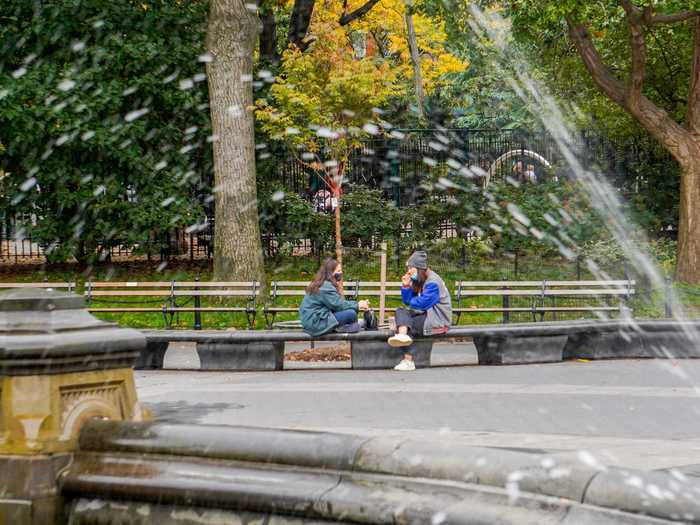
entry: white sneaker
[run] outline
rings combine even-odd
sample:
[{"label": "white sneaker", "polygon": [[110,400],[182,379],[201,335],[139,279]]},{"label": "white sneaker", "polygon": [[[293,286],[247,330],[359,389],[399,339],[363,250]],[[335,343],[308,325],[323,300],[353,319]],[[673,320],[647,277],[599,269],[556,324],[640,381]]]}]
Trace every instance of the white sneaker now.
[{"label": "white sneaker", "polygon": [[409,335],[405,334],[396,334],[388,339],[388,344],[393,347],[401,347],[408,346],[412,344],[412,339]]},{"label": "white sneaker", "polygon": [[415,371],[416,369],[415,364],[413,360],[403,359],[399,364],[394,367],[394,370],[401,371]]}]

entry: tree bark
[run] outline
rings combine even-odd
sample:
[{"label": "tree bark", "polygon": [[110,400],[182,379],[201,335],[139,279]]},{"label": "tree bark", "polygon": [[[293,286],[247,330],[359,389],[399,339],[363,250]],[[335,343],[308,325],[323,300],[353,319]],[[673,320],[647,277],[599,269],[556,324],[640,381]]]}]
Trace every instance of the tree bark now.
[{"label": "tree bark", "polygon": [[273,9],[268,2],[262,2],[261,7],[260,17],[262,24],[262,31],[260,35],[259,42],[260,57],[262,61],[275,66],[279,64],[281,57],[277,47],[277,28]]},{"label": "tree bark", "polygon": [[[682,282],[695,283],[700,272],[700,223],[700,164],[696,161],[682,166],[683,173],[681,179],[679,228],[678,237],[677,279]],[[700,160],[700,152],[696,158]]]},{"label": "tree bark", "polygon": [[311,20],[315,4],[315,0],[295,0],[295,1],[289,24],[288,41],[288,45],[293,45],[304,52],[310,43],[306,41],[306,37]]},{"label": "tree bark", "polygon": [[342,242],[341,229],[341,203],[339,195],[337,198],[337,205],[334,212],[335,214],[335,241],[336,259],[338,263],[342,265],[343,248]]},{"label": "tree bark", "polygon": [[413,68],[415,89],[420,118],[425,120],[425,97],[421,67],[421,60],[413,18],[412,12],[407,2],[406,7],[405,18],[407,29],[407,37],[411,58]]},{"label": "tree bark", "polygon": [[231,281],[263,280],[264,269],[258,217],[256,182],[253,115],[250,108],[253,102],[252,86],[253,54],[260,27],[258,17],[248,10],[243,0],[211,0],[208,24],[207,49],[213,60],[207,64],[211,118],[214,136],[213,145],[215,192],[214,280]]}]

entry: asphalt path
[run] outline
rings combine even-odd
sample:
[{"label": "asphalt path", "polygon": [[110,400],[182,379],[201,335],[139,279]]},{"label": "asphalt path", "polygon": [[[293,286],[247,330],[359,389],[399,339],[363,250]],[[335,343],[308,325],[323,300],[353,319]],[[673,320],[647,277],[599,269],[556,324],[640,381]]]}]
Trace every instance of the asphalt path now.
[{"label": "asphalt path", "polygon": [[[331,363],[286,362],[286,370],[278,372],[206,372],[195,370],[199,365],[194,346],[186,344],[172,345],[166,357],[166,371],[136,371],[138,395],[160,421],[316,429],[350,433],[408,435],[424,440],[447,439],[476,445],[542,452],[590,451],[604,464],[644,469],[680,468],[691,474],[700,470],[700,360],[626,360],[487,367],[476,365],[476,351],[471,343],[435,344],[433,367],[406,374],[389,370],[348,370],[349,362]],[[309,347],[305,345],[289,345],[287,351],[292,353]]]}]

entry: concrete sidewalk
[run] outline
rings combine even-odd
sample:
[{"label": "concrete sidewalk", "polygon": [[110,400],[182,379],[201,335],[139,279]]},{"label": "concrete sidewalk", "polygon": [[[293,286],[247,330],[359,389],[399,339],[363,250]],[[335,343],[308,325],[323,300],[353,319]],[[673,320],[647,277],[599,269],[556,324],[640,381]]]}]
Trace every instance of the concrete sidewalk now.
[{"label": "concrete sidewalk", "polygon": [[[328,370],[315,368],[274,372],[137,371],[136,376],[140,398],[153,409],[159,420],[188,423],[203,423],[327,430],[339,432],[407,436],[419,439],[454,439],[465,444],[542,452],[588,451],[604,464],[649,470],[679,467],[691,474],[699,470],[700,458],[700,360],[646,360],[606,361],[494,367],[474,366],[476,355],[472,345],[437,345],[434,354],[434,364],[448,365],[401,374],[390,370]],[[196,365],[194,348],[183,346],[171,349],[166,359],[166,366]],[[322,366],[348,366],[348,362]],[[294,366],[310,366],[295,361]]]}]

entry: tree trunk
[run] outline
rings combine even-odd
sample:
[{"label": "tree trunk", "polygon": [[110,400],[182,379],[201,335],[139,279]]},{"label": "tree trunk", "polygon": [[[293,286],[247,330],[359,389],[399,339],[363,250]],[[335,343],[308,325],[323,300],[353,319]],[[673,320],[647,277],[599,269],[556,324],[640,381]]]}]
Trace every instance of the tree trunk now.
[{"label": "tree trunk", "polygon": [[334,212],[335,214],[335,241],[336,259],[340,265],[342,263],[343,247],[342,243],[341,230],[341,205],[340,198],[341,197],[337,196],[337,205]]},{"label": "tree trunk", "polygon": [[305,51],[309,44],[306,40],[306,37],[311,20],[316,0],[295,0],[289,24],[288,39],[288,45],[294,45],[302,51]]},{"label": "tree trunk", "polygon": [[269,2],[264,2],[261,6],[260,18],[262,23],[262,31],[260,35],[259,42],[260,57],[262,61],[274,66],[278,65],[281,59],[280,53],[277,48],[277,27],[273,9]]},{"label": "tree trunk", "polygon": [[406,7],[405,19],[407,28],[407,37],[411,58],[413,68],[415,89],[420,118],[425,120],[425,95],[424,91],[421,67],[421,61],[411,8],[407,2]]},{"label": "tree trunk", "polygon": [[681,178],[679,216],[678,246],[677,279],[682,282],[693,284],[700,282],[700,151],[696,156],[681,164],[682,173]]},{"label": "tree trunk", "polygon": [[248,10],[243,0],[211,0],[208,25],[207,48],[213,60],[207,64],[211,118],[214,137],[213,148],[215,187],[214,280],[263,280],[264,270],[258,216],[256,184],[253,115],[250,108],[253,102],[252,88],[253,54],[260,27],[257,16]]}]

